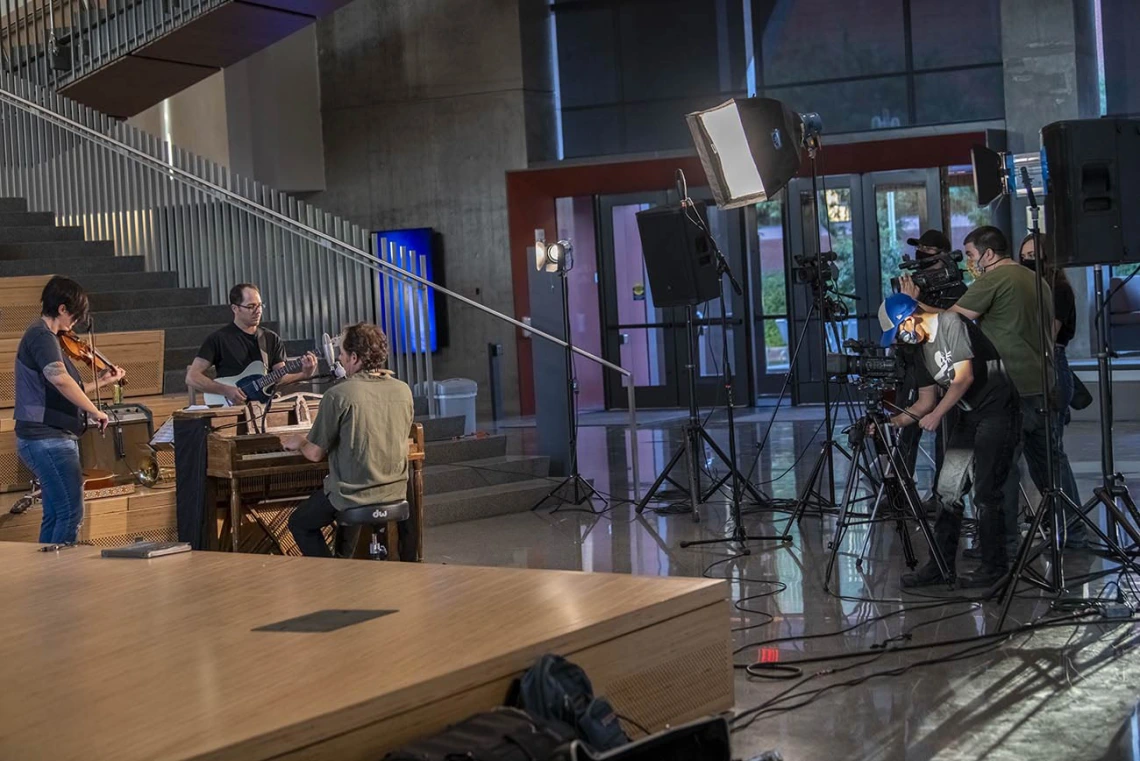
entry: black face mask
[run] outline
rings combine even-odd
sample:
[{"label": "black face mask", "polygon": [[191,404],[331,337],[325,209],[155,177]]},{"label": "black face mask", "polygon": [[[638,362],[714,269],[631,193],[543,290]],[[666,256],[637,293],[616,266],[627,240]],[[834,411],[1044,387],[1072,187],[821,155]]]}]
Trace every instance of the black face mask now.
[{"label": "black face mask", "polygon": [[1020,262],[1022,265],[1033,271],[1036,271],[1036,259],[1022,259]]}]

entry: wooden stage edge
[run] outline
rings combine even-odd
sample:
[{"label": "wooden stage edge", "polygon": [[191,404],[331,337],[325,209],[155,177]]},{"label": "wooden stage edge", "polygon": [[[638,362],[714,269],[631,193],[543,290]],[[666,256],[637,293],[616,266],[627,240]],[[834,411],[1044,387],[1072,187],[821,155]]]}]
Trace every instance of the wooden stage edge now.
[{"label": "wooden stage edge", "polygon": [[[732,708],[733,692],[728,591],[724,581],[608,574],[196,552],[147,561],[104,559],[90,546],[43,554],[34,544],[0,542],[0,606],[11,641],[42,643],[0,663],[0,747],[0,758],[229,760],[260,759],[374,761],[393,748],[502,703],[511,681],[545,652],[559,653],[581,665],[618,712],[652,731]],[[325,632],[274,631],[274,624],[324,611],[327,618],[343,619],[348,611],[372,611],[386,614]]]}]

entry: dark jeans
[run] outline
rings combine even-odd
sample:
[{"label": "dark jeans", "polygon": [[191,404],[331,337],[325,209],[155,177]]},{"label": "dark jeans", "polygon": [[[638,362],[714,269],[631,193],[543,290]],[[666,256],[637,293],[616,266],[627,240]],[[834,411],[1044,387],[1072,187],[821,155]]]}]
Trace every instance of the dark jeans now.
[{"label": "dark jeans", "polygon": [[1068,362],[1066,347],[1059,345],[1055,345],[1055,364],[1057,376],[1058,409],[1061,415],[1063,424],[1068,426],[1071,416],[1070,406],[1075,392],[1074,374]]},{"label": "dark jeans", "polygon": [[[932,481],[932,494],[935,490],[934,486],[938,483],[945,457],[946,446],[953,431],[957,425],[960,413],[958,408],[954,407],[944,418],[935,436],[935,452],[934,461],[935,469]],[[902,429],[898,438],[898,447],[904,463],[909,473],[914,476],[916,469],[920,442],[923,431],[916,423]]]},{"label": "dark jeans", "polygon": [[983,560],[1001,568],[1007,563],[1005,514],[1004,507],[1009,472],[1013,469],[1014,455],[1021,429],[1021,410],[1016,404],[1003,409],[983,412],[962,412],[950,436],[944,461],[935,490],[941,508],[936,523],[960,526],[964,498],[972,483],[974,509],[977,515]]},{"label": "dark jeans", "polygon": [[[335,524],[337,511],[322,488],[315,491],[295,509],[289,519],[288,526],[303,556],[334,557],[323,534],[323,528]],[[337,555],[343,557],[350,557],[358,539],[360,526],[346,527],[337,533]]]},{"label": "dark jeans", "polygon": [[[1021,397],[1022,435],[1014,463],[1024,454],[1031,478],[1038,490],[1044,493],[1048,483],[1046,424],[1043,412],[1044,400],[1041,395]],[[1063,426],[1062,415],[1056,411],[1052,419],[1054,448],[1054,461],[1058,468],[1058,488],[1075,504],[1080,506],[1079,493],[1070,463],[1063,447]],[[1012,467],[1009,473],[1005,491],[1006,526],[1007,536],[1014,538],[1019,537],[1018,518],[1018,504],[1020,473],[1017,467]],[[1080,535],[1084,529],[1083,524],[1078,524],[1076,535]]]},{"label": "dark jeans", "polygon": [[17,439],[17,452],[20,459],[32,472],[41,485],[43,510],[39,542],[59,544],[75,542],[83,516],[83,504],[82,473],[78,445],[74,438],[62,438],[42,439]]}]

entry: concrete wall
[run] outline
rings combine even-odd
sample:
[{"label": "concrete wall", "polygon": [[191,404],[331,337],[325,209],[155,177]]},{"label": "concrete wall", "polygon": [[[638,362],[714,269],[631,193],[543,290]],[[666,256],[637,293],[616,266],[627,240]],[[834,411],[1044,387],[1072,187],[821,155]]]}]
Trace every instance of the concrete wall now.
[{"label": "concrete wall", "polygon": [[315,24],[202,81],[130,119],[130,123],[164,139],[168,134],[176,146],[222,165],[244,176],[285,192],[310,192],[324,190],[324,164]]},{"label": "concrete wall", "polygon": [[[1017,153],[1034,152],[1040,148],[1040,129],[1053,121],[1097,116],[1099,104],[1096,65],[1096,49],[1093,0],[1002,0],[1001,11],[1006,126],[1008,133],[1007,150]],[[1092,333],[1089,319],[1091,299],[1091,275],[1081,268],[1068,271],[1076,296],[1078,320],[1077,334],[1069,348],[1069,358],[1079,359],[1089,357]],[[1026,200],[1014,199],[1011,204],[1011,245],[1016,246],[1027,231]],[[1048,232],[1048,220],[1044,220],[1043,229]]]},{"label": "concrete wall", "polygon": [[[358,0],[319,23],[318,33],[327,190],[309,199],[320,207],[373,230],[429,226],[442,233],[445,250],[445,275],[447,286],[496,310],[513,313],[504,172],[555,157],[553,78],[542,38],[549,30],[546,3],[536,0]],[[449,303],[450,341],[435,357],[435,377],[469,377],[480,383],[479,413],[489,410],[487,343],[502,343],[506,352],[501,362],[505,412],[518,412],[515,329],[461,304]]]}]

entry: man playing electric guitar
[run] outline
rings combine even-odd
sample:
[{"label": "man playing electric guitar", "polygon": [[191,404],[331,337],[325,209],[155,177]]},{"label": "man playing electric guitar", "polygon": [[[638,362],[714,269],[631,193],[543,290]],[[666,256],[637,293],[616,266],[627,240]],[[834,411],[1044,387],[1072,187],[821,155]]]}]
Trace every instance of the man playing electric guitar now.
[{"label": "man playing electric guitar", "polygon": [[[216,331],[206,338],[186,374],[186,385],[203,393],[207,404],[245,404],[248,394],[237,386],[240,379],[269,375],[272,380],[276,375],[274,386],[283,386],[312,377],[317,370],[318,362],[314,354],[308,353],[298,360],[287,361],[282,341],[277,334],[260,326],[264,307],[258,287],[242,282],[230,289],[229,300],[234,317],[233,322]],[[256,382],[245,381],[246,390],[260,389]],[[211,367],[215,368],[216,378],[212,379],[205,374]]]}]

